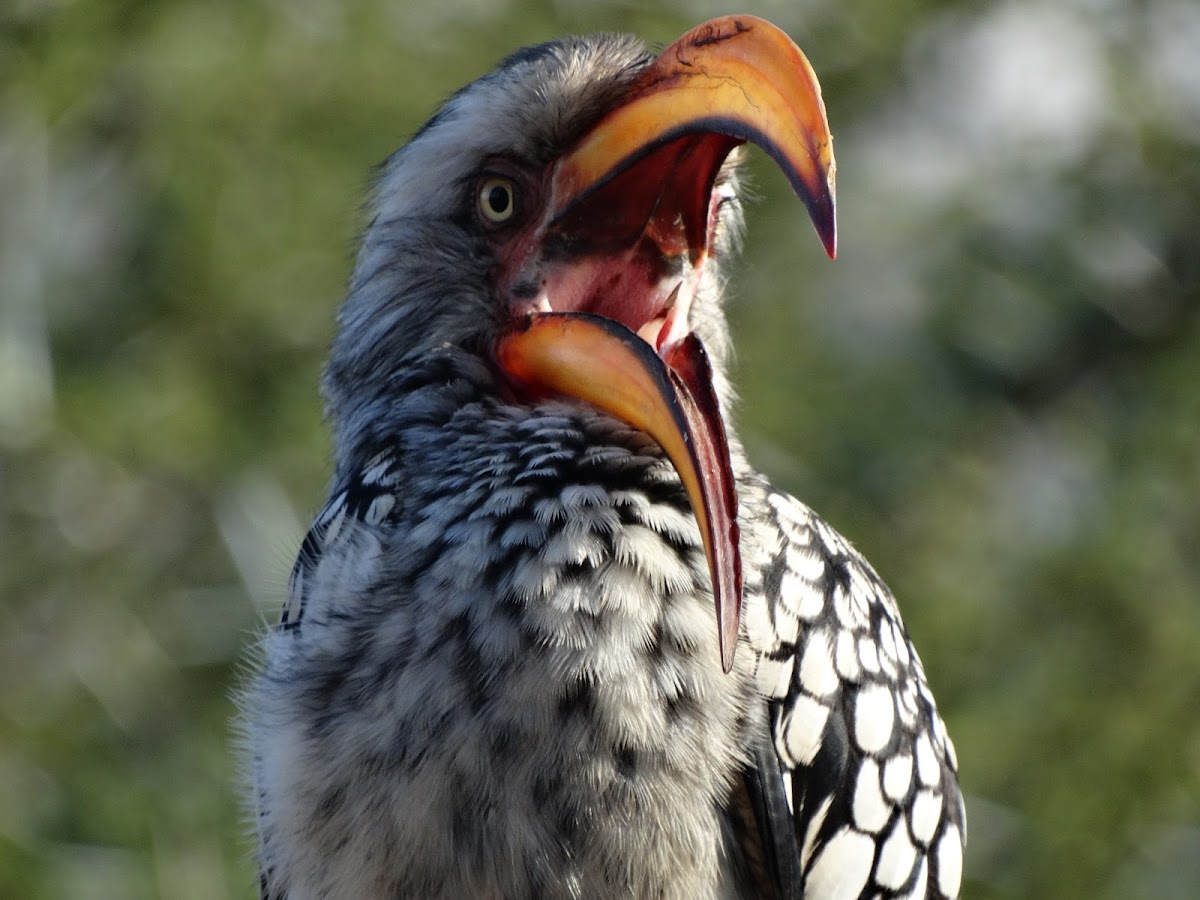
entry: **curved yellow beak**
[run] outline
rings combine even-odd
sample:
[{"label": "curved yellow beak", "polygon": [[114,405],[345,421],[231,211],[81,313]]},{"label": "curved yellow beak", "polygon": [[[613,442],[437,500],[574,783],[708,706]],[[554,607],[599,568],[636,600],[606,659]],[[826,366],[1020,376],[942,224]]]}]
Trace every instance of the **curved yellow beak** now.
[{"label": "curved yellow beak", "polygon": [[[689,252],[694,263],[704,257],[710,232],[711,192],[722,163],[733,148],[747,140],[764,148],[777,162],[808,209],[829,257],[836,254],[835,171],[831,139],[817,79],[803,54],[784,32],[763,20],[748,16],[729,16],[709,21],[679,38],[640,74],[623,100],[558,161],[552,175],[547,230],[580,238],[575,247],[625,246],[636,235],[649,234],[664,257]],[[697,517],[712,578],[722,667],[731,670],[738,633],[742,595],[736,488],[724,426],[704,349],[690,329],[682,339],[651,345],[623,323],[578,311],[529,314],[496,347],[497,363],[516,387],[531,394],[565,396],[582,400],[646,432],[657,441],[678,471]]]},{"label": "curved yellow beak", "polygon": [[805,55],[785,32],[765,20],[751,16],[725,16],[697,26],[670,45],[637,79],[622,102],[597,124],[558,165],[552,184],[551,204],[561,218],[577,203],[662,146],[690,134],[720,135],[729,139],[724,154],[746,140],[761,147],[776,161],[807,208],[829,257],[836,257],[835,168],[831,137],[819,83]]}]

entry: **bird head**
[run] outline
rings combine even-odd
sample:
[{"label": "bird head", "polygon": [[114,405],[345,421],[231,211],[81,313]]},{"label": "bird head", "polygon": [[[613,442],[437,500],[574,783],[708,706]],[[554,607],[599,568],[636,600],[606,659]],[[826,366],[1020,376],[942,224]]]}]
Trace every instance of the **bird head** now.
[{"label": "bird head", "polygon": [[566,398],[594,406],[650,434],[670,457],[693,503],[713,578],[723,666],[731,668],[741,602],[736,490],[721,410],[728,335],[720,308],[720,260],[730,250],[741,219],[733,152],[746,141],[758,144],[777,162],[806,206],[829,256],[835,253],[834,170],[831,139],[817,80],[803,54],[781,29],[752,16],[729,16],[698,25],[654,57],[632,38],[611,35],[551,42],[514,53],[493,72],[462,89],[383,166],[324,382],[334,434],[360,424],[406,360],[449,346],[474,355],[493,371],[504,394],[519,404]]}]

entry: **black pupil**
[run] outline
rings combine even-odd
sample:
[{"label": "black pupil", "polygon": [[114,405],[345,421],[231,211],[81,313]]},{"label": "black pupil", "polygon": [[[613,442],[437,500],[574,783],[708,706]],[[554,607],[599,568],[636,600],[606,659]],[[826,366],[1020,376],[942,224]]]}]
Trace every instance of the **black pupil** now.
[{"label": "black pupil", "polygon": [[489,189],[487,196],[487,201],[490,208],[495,214],[502,214],[508,211],[510,203],[510,192],[506,187],[497,185]]}]

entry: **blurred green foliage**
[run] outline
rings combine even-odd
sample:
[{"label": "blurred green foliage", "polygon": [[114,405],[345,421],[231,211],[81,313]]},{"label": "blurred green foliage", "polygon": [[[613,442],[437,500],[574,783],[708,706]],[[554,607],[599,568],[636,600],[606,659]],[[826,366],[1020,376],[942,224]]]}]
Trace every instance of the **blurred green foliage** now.
[{"label": "blurred green foliage", "polygon": [[[757,463],[854,539],[896,589],[957,744],[971,820],[966,895],[975,898],[1193,898],[1200,895],[1200,48],[1200,6],[1186,0],[1012,0],[994,4],[924,0],[769,0],[752,9],[791,31],[820,73],[839,149],[841,258],[828,264],[783,179],[759,157],[750,166],[758,195],[730,308],[740,353],[741,429]],[[569,31],[626,30],[662,44],[720,9],[700,0],[660,5],[452,0],[431,4],[321,0],[9,0],[0,20],[0,895],[15,898],[251,898],[254,879],[231,753],[232,690],[255,632],[275,617],[295,549],[329,477],[315,386],[353,246],[367,174],[451,92],[516,47]]]}]

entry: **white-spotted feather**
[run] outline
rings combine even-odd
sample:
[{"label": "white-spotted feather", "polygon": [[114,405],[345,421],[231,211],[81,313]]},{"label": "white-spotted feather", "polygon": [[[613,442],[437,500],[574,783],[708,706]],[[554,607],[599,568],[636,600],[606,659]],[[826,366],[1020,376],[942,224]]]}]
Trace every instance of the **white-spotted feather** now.
[{"label": "white-spotted feather", "polygon": [[892,594],[859,553],[804,505],[759,480],[750,485],[747,517],[768,518],[778,537],[765,539],[761,520],[747,534],[774,552],[747,554],[756,563],[748,576],[747,639],[757,654],[758,686],[776,712],[771,718],[776,749],[789,785],[784,793],[793,800],[794,828],[802,843],[805,900],[838,900],[868,896],[905,896],[940,899],[957,897],[965,828],[954,754]]}]

